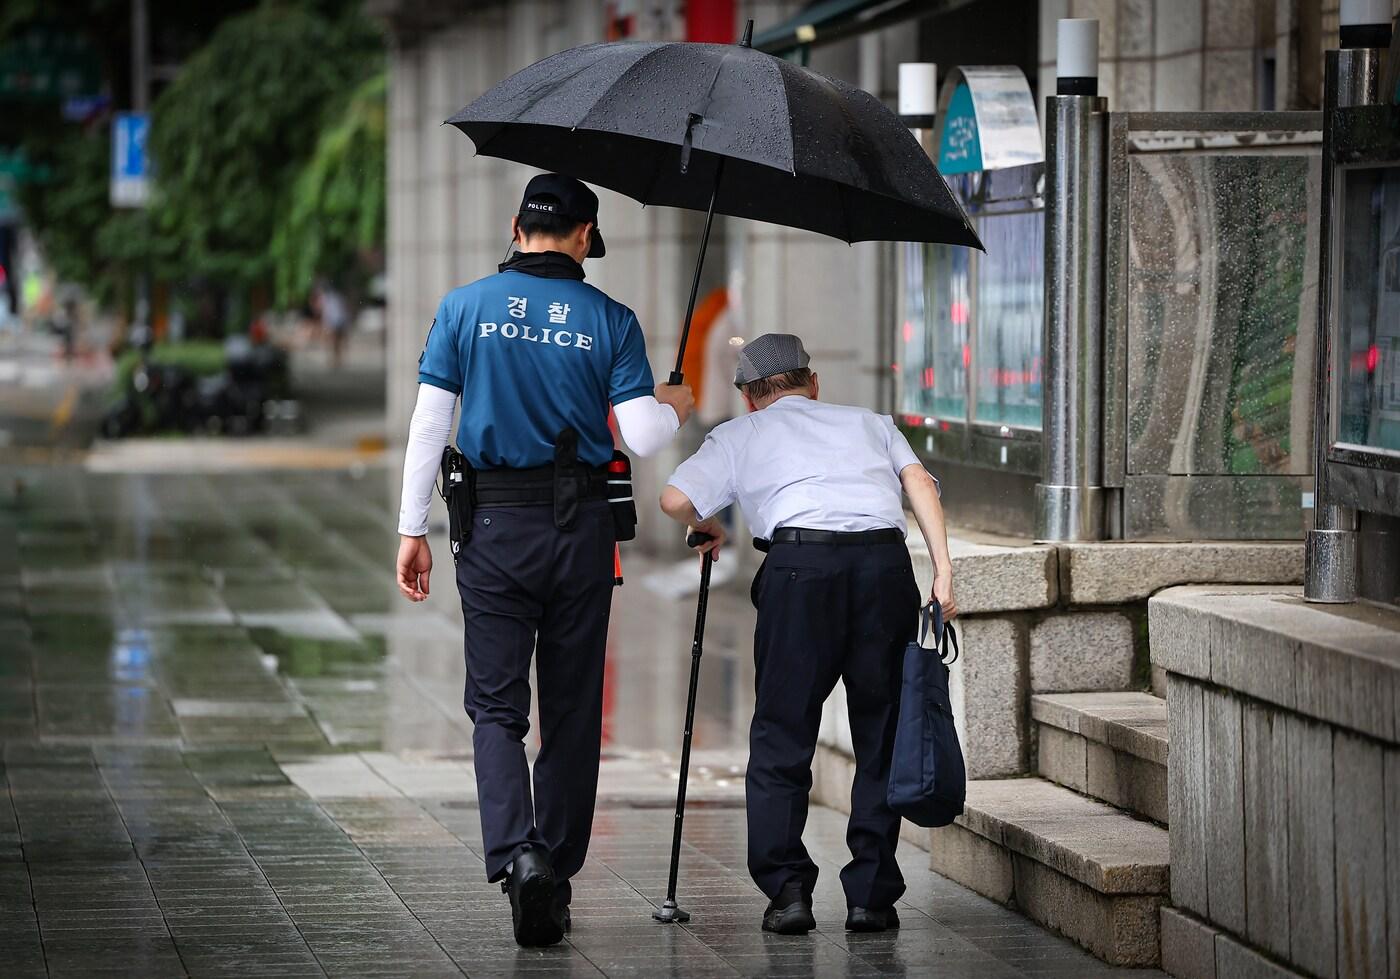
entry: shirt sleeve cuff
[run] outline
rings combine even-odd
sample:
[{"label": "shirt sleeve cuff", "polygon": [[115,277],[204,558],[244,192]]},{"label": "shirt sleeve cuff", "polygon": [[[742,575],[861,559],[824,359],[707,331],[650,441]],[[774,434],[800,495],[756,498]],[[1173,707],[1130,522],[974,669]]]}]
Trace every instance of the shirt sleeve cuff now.
[{"label": "shirt sleeve cuff", "polygon": [[697,487],[680,474],[673,474],[666,484],[674,487],[683,493],[689,499],[699,518],[703,520],[707,519],[723,508],[729,501],[724,500],[716,501],[705,498],[703,490]]},{"label": "shirt sleeve cuff", "polygon": [[436,376],[421,371],[418,376],[418,380],[420,384],[427,384],[447,391],[455,395],[460,395],[462,391],[461,385]]},{"label": "shirt sleeve cuff", "polygon": [[640,397],[654,394],[654,389],[646,387],[638,387],[610,396],[610,403],[615,407],[618,405]]}]

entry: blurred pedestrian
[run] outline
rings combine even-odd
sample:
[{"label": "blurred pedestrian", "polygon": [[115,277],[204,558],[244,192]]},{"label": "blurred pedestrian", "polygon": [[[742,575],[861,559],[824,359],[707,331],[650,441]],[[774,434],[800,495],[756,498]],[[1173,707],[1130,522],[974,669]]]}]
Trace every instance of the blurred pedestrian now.
[{"label": "blurred pedestrian", "polygon": [[[405,461],[397,568],[400,591],[413,602],[427,598],[432,559],[426,536],[429,505],[457,399],[463,400],[456,441],[466,467],[452,497],[456,575],[465,624],[466,710],[474,725],[473,742],[486,874],[509,895],[516,941],[525,946],[552,945],[570,930],[571,879],[583,865],[591,833],[600,757],[604,660],[614,576],[615,517],[607,495],[614,445],[608,420],[610,404],[629,449],[646,456],[666,445],[691,412],[694,398],[686,386],[655,386],[640,325],[631,310],[584,282],[584,258],[604,256],[596,194],[573,178],[548,173],[530,180],[511,228],[515,253],[491,276],[450,292],[440,303],[419,362],[419,391]],[[536,655],[541,745],[531,781],[523,740],[529,729],[531,660]]]},{"label": "blurred pedestrian", "polygon": [[845,684],[856,767],[847,840],[853,858],[840,874],[848,905],[847,929],[880,932],[900,925],[893,905],[905,888],[895,857],[901,819],[886,802],[906,643],[914,636],[921,601],[905,540],[906,524],[901,491],[907,496],[936,567],[933,593],[948,620],[956,615],[950,559],[938,489],[890,418],[861,408],[820,403],[819,380],[798,336],[766,333],[740,348],[735,380],[750,413],[715,427],[697,453],[675,470],[662,494],[662,507],[672,518],[714,538],[698,550],[718,552],[727,537],[716,513],[737,500],[766,557],[750,590],[758,612],[755,636],[756,698],[746,779],[748,870],[770,901],[762,920],[763,930],[798,935],[816,927],[811,905],[818,869],[802,843],[821,708],[839,678]]},{"label": "blurred pedestrian", "polygon": [[328,344],[333,368],[338,369],[342,366],[344,351],[350,324],[350,311],[345,297],[329,283],[323,281],[316,291],[315,305],[322,332]]}]

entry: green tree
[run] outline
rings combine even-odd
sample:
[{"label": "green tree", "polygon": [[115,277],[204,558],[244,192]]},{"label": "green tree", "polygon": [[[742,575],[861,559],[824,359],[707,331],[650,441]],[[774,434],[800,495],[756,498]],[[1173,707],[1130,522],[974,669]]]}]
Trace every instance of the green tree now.
[{"label": "green tree", "polygon": [[383,70],[382,43],[374,28],[356,11],[334,21],[301,4],[267,3],[256,10],[226,21],[154,104],[151,147],[157,168],[159,199],[154,213],[160,233],[181,243],[181,261],[189,272],[246,288],[270,284],[274,267],[273,238],[293,204],[292,187],[317,143],[319,135],[365,78]]},{"label": "green tree", "polygon": [[323,130],[314,152],[294,182],[289,203],[273,239],[272,258],[275,264],[276,304],[286,307],[303,301],[319,274],[340,278],[374,270],[381,260],[385,226],[386,142],[386,110],[387,76],[382,72],[363,83],[349,98],[338,121]]}]

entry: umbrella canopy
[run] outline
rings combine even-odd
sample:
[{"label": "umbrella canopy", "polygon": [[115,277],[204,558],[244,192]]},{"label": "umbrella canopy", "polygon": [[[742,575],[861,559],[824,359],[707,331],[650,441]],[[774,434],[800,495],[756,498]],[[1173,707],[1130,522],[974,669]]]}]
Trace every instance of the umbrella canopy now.
[{"label": "umbrella canopy", "polygon": [[892,240],[943,242],[983,248],[975,230],[929,158],[898,117],[868,92],[747,47],[683,42],[586,44],[548,57],[501,82],[448,120],[472,139],[478,153],[568,174],[648,204],[705,210],[713,205],[714,212],[819,232],[845,241]]}]

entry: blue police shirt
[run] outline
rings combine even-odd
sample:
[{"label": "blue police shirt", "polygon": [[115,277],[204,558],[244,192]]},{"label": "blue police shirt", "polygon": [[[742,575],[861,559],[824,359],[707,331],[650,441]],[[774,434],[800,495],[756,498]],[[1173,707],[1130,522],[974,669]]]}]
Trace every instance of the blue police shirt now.
[{"label": "blue police shirt", "polygon": [[636,314],[591,285],[575,279],[536,276],[519,270],[508,270],[451,291],[442,299],[420,360],[419,381],[462,395],[457,445],[474,469],[532,468],[553,462],[555,437],[571,426],[578,434],[578,458],[589,465],[605,465],[615,447],[608,423],[609,406],[654,393],[655,386]]}]

